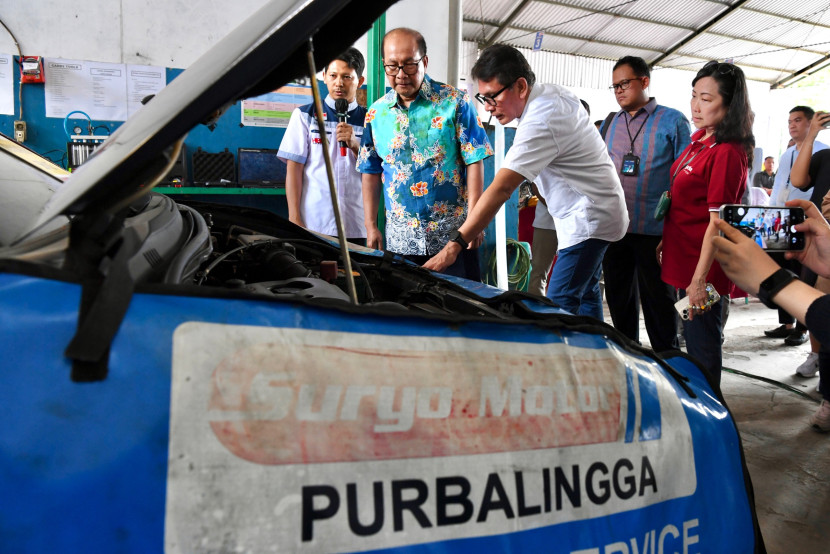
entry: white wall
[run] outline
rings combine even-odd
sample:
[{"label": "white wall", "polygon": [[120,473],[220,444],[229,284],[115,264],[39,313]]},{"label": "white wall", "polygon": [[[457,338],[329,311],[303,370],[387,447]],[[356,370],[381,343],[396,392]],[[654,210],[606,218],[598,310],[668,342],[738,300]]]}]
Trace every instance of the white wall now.
[{"label": "white wall", "polygon": [[[5,0],[0,16],[18,40],[23,54],[117,63],[130,63],[185,68],[269,0],[235,0],[231,2],[216,0],[138,0],[71,2],[63,0]],[[447,79],[451,24],[460,25],[459,0],[402,0],[388,11],[386,20],[387,30],[404,25],[421,31],[427,41],[429,60],[428,74],[443,82]],[[0,53],[17,54],[14,40],[0,27]],[[365,35],[355,45],[366,55],[367,41]],[[291,5],[295,0],[276,0]]]},{"label": "white wall", "polygon": [[[62,0],[38,0],[14,1],[6,0],[0,16],[18,40],[23,54],[117,63],[129,63],[186,68],[206,50],[264,4],[267,0],[236,0],[229,2],[206,0],[187,2],[180,0],[140,0],[69,2]],[[0,28],[0,52],[17,54],[13,41],[4,30]]]},{"label": "white wall", "polygon": [[[460,11],[453,11],[453,5],[460,6],[459,0],[400,0],[386,12],[386,31],[399,27],[407,27],[417,30],[423,35],[427,45],[428,64],[427,73],[433,78],[442,82],[447,82],[451,69],[449,65],[448,53],[453,50],[451,41],[456,40],[455,52],[460,48]],[[354,44],[362,53],[367,54],[367,38],[365,34]],[[457,30],[452,34],[453,26],[457,26]]]},{"label": "white wall", "polygon": [[[63,0],[5,0],[0,16],[17,38],[24,54],[119,63],[132,63],[185,68],[247,17],[268,0],[235,0],[231,2],[216,0],[136,0],[76,2],[70,3]],[[401,0],[387,11],[386,30],[401,26],[411,27],[420,31],[427,41],[429,60],[428,74],[442,82],[454,73],[449,62],[449,53],[457,50],[460,0]],[[575,58],[563,62],[559,54],[538,53],[550,60],[537,69],[536,54],[530,54],[531,62],[541,81],[546,80],[541,67],[557,70],[558,79],[591,105],[593,119],[602,119],[610,111],[618,109],[612,93],[605,88],[610,82],[610,68],[613,62]],[[750,82],[750,99],[756,115],[755,132],[757,142],[767,155],[777,156],[784,149],[788,136],[786,130],[787,111],[795,104],[791,90],[770,91],[767,83]],[[688,116],[692,71],[656,68],[652,76],[652,93],[660,103],[678,109]],[[460,57],[465,58],[459,76],[462,80],[476,58],[468,43],[464,43]],[[17,54],[14,41],[0,28],[0,52]],[[355,44],[363,53],[367,54],[367,41],[365,35]],[[278,0],[291,4],[294,0]]]}]

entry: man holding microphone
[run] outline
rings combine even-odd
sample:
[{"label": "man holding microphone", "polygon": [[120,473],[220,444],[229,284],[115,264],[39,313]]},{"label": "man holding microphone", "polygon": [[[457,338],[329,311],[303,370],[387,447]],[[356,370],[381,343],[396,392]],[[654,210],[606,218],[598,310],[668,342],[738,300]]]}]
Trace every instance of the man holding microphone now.
[{"label": "man holding microphone", "polygon": [[[355,48],[349,48],[326,66],[324,78],[328,93],[323,104],[327,137],[344,230],[349,242],[365,245],[361,176],[354,168],[362,134],[366,109],[356,102],[356,92],[364,82],[363,71],[366,64],[361,53]],[[277,155],[287,163],[286,194],[290,221],[313,231],[332,236],[338,236],[331,200],[322,142],[313,103],[294,109]]]}]

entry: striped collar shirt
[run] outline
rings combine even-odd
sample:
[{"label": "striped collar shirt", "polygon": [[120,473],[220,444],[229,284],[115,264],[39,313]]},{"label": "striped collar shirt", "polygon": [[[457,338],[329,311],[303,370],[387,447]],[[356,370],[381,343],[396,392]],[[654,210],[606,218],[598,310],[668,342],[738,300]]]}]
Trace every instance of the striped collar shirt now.
[{"label": "striped collar shirt", "polygon": [[[663,192],[669,189],[671,166],[690,142],[690,124],[686,117],[677,110],[659,105],[652,99],[632,117],[626,110],[620,110],[611,121],[606,136],[607,147],[622,185],[630,221],[628,233],[651,235],[661,235],[663,223],[654,219],[654,210]],[[640,158],[639,172],[637,176],[621,175],[623,157],[630,152]]]}]

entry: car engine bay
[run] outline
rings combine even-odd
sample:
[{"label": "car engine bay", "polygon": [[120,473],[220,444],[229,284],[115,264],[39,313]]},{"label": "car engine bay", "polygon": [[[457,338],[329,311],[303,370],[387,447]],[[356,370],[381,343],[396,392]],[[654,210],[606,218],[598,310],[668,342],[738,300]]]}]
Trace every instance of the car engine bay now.
[{"label": "car engine bay", "polygon": [[[339,246],[266,211],[250,208],[193,201],[175,202],[165,195],[151,194],[132,205],[123,225],[123,235],[141,235],[137,240],[120,240],[121,244],[138,243],[129,259],[130,273],[135,283],[149,283],[194,285],[276,299],[298,298],[350,303],[343,260]],[[398,257],[380,256],[359,252],[360,247],[353,247],[351,263],[359,305],[422,314],[509,317],[504,309],[492,306],[468,291]]]}]

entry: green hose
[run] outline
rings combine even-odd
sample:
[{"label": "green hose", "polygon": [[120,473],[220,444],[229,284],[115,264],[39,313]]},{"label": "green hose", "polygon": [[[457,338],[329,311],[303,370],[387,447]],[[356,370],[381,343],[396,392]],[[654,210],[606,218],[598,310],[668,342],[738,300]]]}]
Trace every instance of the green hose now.
[{"label": "green hose", "polygon": [[[531,257],[529,247],[527,243],[508,238],[506,242],[506,246],[508,263],[508,290],[516,290],[527,291],[531,267]],[[485,276],[485,283],[489,285],[497,286],[496,267],[496,252],[494,248],[488,263],[488,269]]]}]

